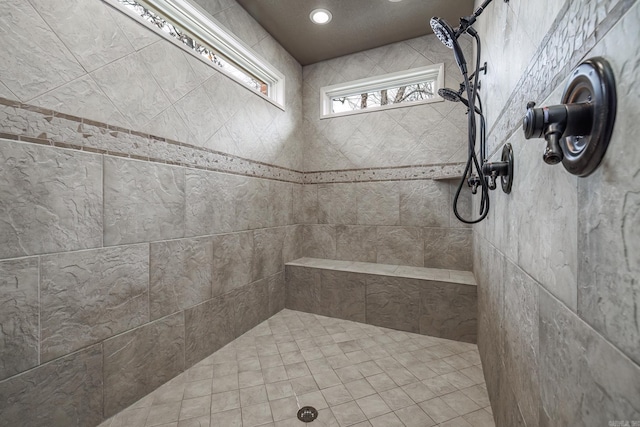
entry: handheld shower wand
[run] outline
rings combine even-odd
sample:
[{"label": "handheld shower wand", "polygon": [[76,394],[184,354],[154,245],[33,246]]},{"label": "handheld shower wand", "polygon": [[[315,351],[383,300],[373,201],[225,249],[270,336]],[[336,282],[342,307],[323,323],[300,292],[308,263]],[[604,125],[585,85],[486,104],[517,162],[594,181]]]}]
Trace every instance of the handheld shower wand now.
[{"label": "handheld shower wand", "polygon": [[[459,220],[465,223],[471,224],[481,222],[489,213],[489,186],[485,177],[480,163],[484,163],[484,136],[485,128],[484,117],[481,110],[476,107],[476,100],[478,84],[477,79],[480,69],[481,48],[479,35],[471,26],[492,0],[485,0],[479,8],[470,16],[461,18],[459,27],[455,30],[442,18],[434,17],[430,20],[430,24],[435,34],[442,43],[453,51],[456,62],[464,78],[464,82],[459,93],[450,89],[439,90],[439,95],[448,100],[456,102],[463,102],[468,108],[468,159],[465,167],[465,171],[454,197],[453,206],[454,213]],[[459,196],[466,178],[473,194],[477,193],[477,187],[481,186],[480,218],[473,220],[467,220],[460,216],[457,208]],[[469,76],[465,57],[457,38],[465,33],[475,38],[477,46],[477,55],[475,71]],[[476,153],[476,112],[481,116],[481,145],[480,150],[481,162],[479,162]],[[462,93],[466,89],[467,99],[462,98]]]}]

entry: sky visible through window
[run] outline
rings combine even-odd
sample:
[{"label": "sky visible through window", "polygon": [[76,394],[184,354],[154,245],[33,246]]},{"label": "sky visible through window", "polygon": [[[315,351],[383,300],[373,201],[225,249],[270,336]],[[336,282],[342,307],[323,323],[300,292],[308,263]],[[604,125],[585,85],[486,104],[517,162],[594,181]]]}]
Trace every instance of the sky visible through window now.
[{"label": "sky visible through window", "polygon": [[155,12],[148,9],[139,3],[133,0],[118,0],[118,2],[157,28],[179,41],[205,59],[216,66],[223,69],[253,89],[267,96],[268,96],[268,85],[240,68],[211,48],[196,40]]},{"label": "sky visible through window", "polygon": [[421,101],[431,99],[435,97],[435,80],[431,80],[422,82],[390,88],[374,91],[369,91],[364,93],[335,97],[331,98],[332,113],[337,113],[362,110],[386,106],[396,104]]}]

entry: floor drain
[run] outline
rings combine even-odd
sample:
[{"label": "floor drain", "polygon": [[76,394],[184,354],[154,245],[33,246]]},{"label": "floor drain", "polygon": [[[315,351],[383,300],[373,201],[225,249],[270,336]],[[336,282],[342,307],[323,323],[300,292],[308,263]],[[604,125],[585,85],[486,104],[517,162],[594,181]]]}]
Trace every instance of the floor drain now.
[{"label": "floor drain", "polygon": [[305,406],[300,409],[297,414],[297,418],[302,421],[306,423],[308,423],[314,421],[318,416],[318,411],[314,408],[310,406]]}]

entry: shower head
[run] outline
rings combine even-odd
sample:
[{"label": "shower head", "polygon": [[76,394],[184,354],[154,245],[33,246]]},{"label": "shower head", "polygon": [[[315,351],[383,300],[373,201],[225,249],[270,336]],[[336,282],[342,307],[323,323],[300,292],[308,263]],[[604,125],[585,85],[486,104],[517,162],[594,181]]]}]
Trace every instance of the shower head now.
[{"label": "shower head", "polygon": [[[440,88],[438,91],[438,95],[444,99],[448,101],[455,102],[461,102],[468,108],[470,108],[468,100],[462,97],[461,92],[459,92],[449,88]],[[476,107],[474,107],[474,111],[482,116],[482,112]]]},{"label": "shower head", "polygon": [[457,38],[453,29],[444,19],[437,17],[431,17],[430,24],[435,34],[442,43],[449,48],[453,49]]},{"label": "shower head", "polygon": [[457,63],[463,75],[467,73],[466,60],[457,39],[459,35],[444,19],[437,17],[431,17],[430,24],[434,32],[434,33],[443,44],[454,51],[454,55]]},{"label": "shower head", "polygon": [[438,91],[438,95],[444,99],[448,101],[455,102],[459,102],[462,100],[461,95],[459,92],[449,88],[440,88]]}]

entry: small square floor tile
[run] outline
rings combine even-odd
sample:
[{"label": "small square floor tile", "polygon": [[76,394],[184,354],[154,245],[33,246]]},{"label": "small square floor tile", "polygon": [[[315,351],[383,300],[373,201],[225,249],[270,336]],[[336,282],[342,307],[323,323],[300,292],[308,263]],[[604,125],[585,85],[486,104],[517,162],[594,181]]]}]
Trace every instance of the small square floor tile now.
[{"label": "small square floor tile", "polygon": [[344,427],[364,421],[367,419],[362,411],[355,401],[350,402],[346,403],[336,406],[330,408],[341,427]]},{"label": "small square floor tile", "polygon": [[353,398],[344,385],[342,384],[322,390],[322,393],[329,406],[334,406],[353,400]]},{"label": "small square floor tile", "polygon": [[374,394],[360,399],[359,398],[356,402],[368,419],[370,419],[386,413],[391,412],[391,409],[378,394]]},{"label": "small square floor tile", "polygon": [[404,425],[397,416],[393,413],[389,413],[369,420],[373,427],[404,427]]}]

